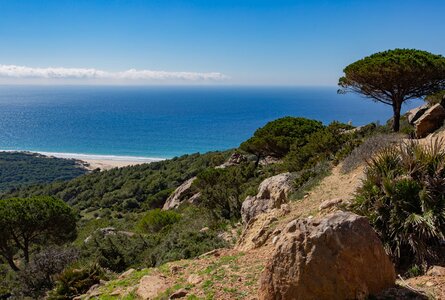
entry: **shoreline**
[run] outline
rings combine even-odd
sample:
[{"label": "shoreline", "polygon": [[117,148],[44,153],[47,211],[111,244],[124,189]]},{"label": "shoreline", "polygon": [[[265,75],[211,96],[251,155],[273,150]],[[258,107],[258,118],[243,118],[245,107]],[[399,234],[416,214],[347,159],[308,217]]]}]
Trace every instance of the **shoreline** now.
[{"label": "shoreline", "polygon": [[32,153],[43,155],[49,157],[53,157],[67,159],[72,159],[77,160],[83,162],[82,166],[89,170],[93,170],[98,168],[101,170],[108,170],[113,168],[117,168],[141,164],[155,162],[165,160],[165,158],[159,158],[138,156],[112,155],[90,154],[75,153],[53,152],[42,151],[22,150],[12,150],[0,149],[0,152],[9,152]]}]

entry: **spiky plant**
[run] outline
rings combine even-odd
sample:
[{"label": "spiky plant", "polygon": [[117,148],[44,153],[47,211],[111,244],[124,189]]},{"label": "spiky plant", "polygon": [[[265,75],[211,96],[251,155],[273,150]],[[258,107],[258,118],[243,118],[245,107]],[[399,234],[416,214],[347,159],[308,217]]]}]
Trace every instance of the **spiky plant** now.
[{"label": "spiky plant", "polygon": [[430,145],[424,146],[414,142],[407,143],[385,148],[377,155],[369,160],[365,178],[362,187],[358,189],[353,207],[356,212],[369,218],[370,222],[382,240],[387,251],[398,266],[416,263],[424,265],[437,256],[439,250],[438,246],[444,240],[445,230],[445,152],[443,140],[434,140]]}]

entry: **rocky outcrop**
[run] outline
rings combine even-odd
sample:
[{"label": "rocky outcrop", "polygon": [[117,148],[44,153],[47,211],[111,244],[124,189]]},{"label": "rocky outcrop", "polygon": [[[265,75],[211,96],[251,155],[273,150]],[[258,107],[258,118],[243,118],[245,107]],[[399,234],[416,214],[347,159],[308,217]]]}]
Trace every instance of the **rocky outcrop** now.
[{"label": "rocky outcrop", "polygon": [[406,113],[408,122],[412,125],[413,125],[415,121],[416,121],[428,110],[429,106],[428,104],[424,104],[424,105],[414,108],[410,110]]},{"label": "rocky outcrop", "polygon": [[436,130],[444,124],[445,116],[445,108],[440,104],[436,104],[428,109],[415,121],[414,121],[416,137],[419,138],[423,138]]},{"label": "rocky outcrop", "polygon": [[264,245],[268,242],[275,237],[280,234],[280,230],[275,228],[276,223],[278,219],[284,216],[290,212],[290,208],[288,204],[283,204],[280,209],[273,209],[265,214],[260,214],[249,220],[236,244],[236,249],[240,251],[247,251],[258,248]]},{"label": "rocky outcrop", "polygon": [[166,290],[168,287],[165,277],[158,275],[147,275],[142,277],[136,292],[138,299],[142,299],[146,300],[155,299],[158,295],[160,293]]},{"label": "rocky outcrop", "polygon": [[221,165],[216,167],[217,168],[224,168],[236,165],[239,165],[248,161],[247,157],[240,153],[236,152],[234,152],[229,158],[226,162]]},{"label": "rocky outcrop", "polygon": [[284,173],[266,179],[260,184],[258,194],[255,196],[248,196],[242,204],[241,212],[243,223],[248,223],[250,219],[251,219],[259,214],[275,208],[280,208],[282,204],[289,202],[288,195],[292,188],[293,177],[291,173]]},{"label": "rocky outcrop", "polygon": [[186,181],[177,188],[168,198],[164,204],[163,209],[163,210],[167,210],[177,208],[181,203],[185,202],[194,203],[198,201],[201,194],[197,193],[193,193],[192,188],[191,188],[193,183],[196,178],[197,177],[193,177]]},{"label": "rocky outcrop", "polygon": [[277,242],[273,255],[268,262],[261,278],[259,298],[264,300],[281,299],[364,299],[370,294],[375,294],[394,285],[395,279],[395,273],[394,268],[383,248],[382,244],[366,219],[352,213],[338,211],[323,218],[317,218],[292,221],[286,226]]}]

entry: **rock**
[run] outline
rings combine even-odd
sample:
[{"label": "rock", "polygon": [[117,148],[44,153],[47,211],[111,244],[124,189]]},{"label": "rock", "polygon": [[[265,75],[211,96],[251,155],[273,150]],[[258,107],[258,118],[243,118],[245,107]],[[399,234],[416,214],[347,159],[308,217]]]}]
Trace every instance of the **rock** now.
[{"label": "rock", "polygon": [[179,273],[183,270],[183,267],[179,266],[175,266],[177,265],[173,266],[172,266],[170,270],[171,274],[175,275]]},{"label": "rock", "polygon": [[196,285],[202,282],[203,278],[196,274],[191,274],[187,279],[187,281],[189,284]]},{"label": "rock", "polygon": [[217,168],[222,168],[222,169],[230,166],[239,165],[248,161],[247,157],[240,153],[236,152],[234,152],[229,158],[228,160],[221,165],[216,167]]},{"label": "rock", "polygon": [[139,283],[139,285],[136,291],[136,295],[141,299],[146,300],[154,299],[158,294],[167,290],[168,286],[165,277],[163,277],[159,275],[147,275],[142,277]]},{"label": "rock", "polygon": [[267,300],[278,299],[364,299],[370,294],[375,294],[394,285],[395,281],[395,272],[394,267],[385,252],[381,242],[366,219],[352,213],[338,211],[323,218],[296,220],[289,223],[283,231],[272,256],[269,260],[261,277],[259,299]]},{"label": "rock", "polygon": [[267,156],[263,158],[259,161],[259,165],[266,166],[280,162],[281,161],[277,158],[271,156]]},{"label": "rock", "polygon": [[340,198],[335,198],[333,199],[324,201],[320,204],[319,209],[320,211],[323,210],[336,206],[337,206],[343,202],[344,201]]},{"label": "rock", "polygon": [[430,268],[427,273],[428,276],[445,276],[445,267],[439,266],[434,266]]},{"label": "rock", "polygon": [[410,110],[406,113],[408,122],[413,125],[415,121],[419,119],[428,109],[428,104],[425,104],[423,105]]},{"label": "rock", "polygon": [[200,229],[199,232],[206,232],[210,230],[209,227],[204,227]]},{"label": "rock", "polygon": [[280,208],[282,204],[286,203],[290,200],[287,197],[292,188],[293,176],[289,173],[283,173],[266,179],[260,184],[258,194],[255,196],[248,196],[242,204],[241,212],[243,223],[248,224],[249,220],[261,213],[268,211],[274,208]]},{"label": "rock", "polygon": [[129,276],[134,272],[135,272],[135,269],[131,268],[121,274],[118,278],[121,279],[127,278]]},{"label": "rock", "polygon": [[186,201],[193,203],[197,202],[197,201],[199,197],[199,193],[194,194],[191,188],[192,184],[196,178],[197,177],[193,177],[183,183],[169,196],[164,204],[163,209],[163,210],[167,210],[176,208],[182,203]]},{"label": "rock", "polygon": [[416,137],[421,138],[425,137],[439,128],[443,125],[445,118],[445,108],[440,104],[436,104],[424,112],[424,114],[414,122],[415,128]]},{"label": "rock", "polygon": [[178,290],[172,294],[171,294],[169,298],[172,299],[176,299],[185,297],[188,293],[188,291],[186,289],[182,288]]},{"label": "rock", "polygon": [[276,222],[281,215],[281,210],[274,209],[266,214],[261,214],[251,219],[246,226],[236,245],[236,249],[240,251],[247,251],[258,248],[264,245],[274,233],[273,223]]}]

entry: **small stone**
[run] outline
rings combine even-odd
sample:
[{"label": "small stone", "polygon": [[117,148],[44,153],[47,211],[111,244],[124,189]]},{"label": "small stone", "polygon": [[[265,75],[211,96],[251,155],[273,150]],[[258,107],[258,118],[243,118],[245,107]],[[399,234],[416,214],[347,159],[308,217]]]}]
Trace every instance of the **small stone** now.
[{"label": "small stone", "polygon": [[343,200],[340,198],[335,198],[333,199],[324,201],[320,204],[319,209],[320,210],[328,209],[332,207],[336,206],[342,203]]},{"label": "small stone", "polygon": [[275,236],[274,238],[273,236],[272,243],[274,246],[277,242],[279,237],[278,236]]},{"label": "small stone", "polygon": [[178,290],[171,295],[170,296],[169,298],[172,299],[176,299],[185,297],[188,293],[188,291],[183,288],[182,288]]},{"label": "small stone", "polygon": [[428,287],[431,287],[437,285],[435,283],[431,281],[428,281],[424,284]]},{"label": "small stone", "polygon": [[170,270],[172,274],[178,274],[183,268],[180,266],[172,266]]},{"label": "small stone", "polygon": [[445,267],[438,266],[434,266],[428,270],[427,275],[432,276],[445,276]]},{"label": "small stone", "polygon": [[191,274],[188,278],[187,281],[190,285],[191,284],[195,285],[201,283],[203,279],[199,275],[195,274]]},{"label": "small stone", "polygon": [[118,278],[121,279],[127,278],[129,276],[136,270],[132,268],[129,269],[120,275]]},{"label": "small stone", "polygon": [[205,227],[201,229],[200,228],[200,232],[205,232],[209,231],[209,227]]}]

